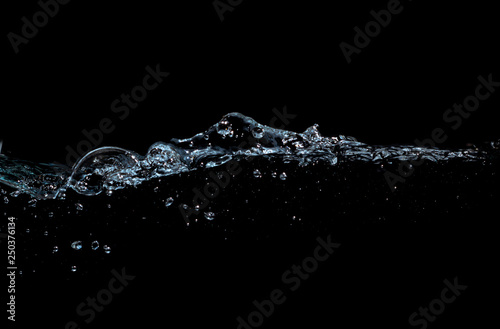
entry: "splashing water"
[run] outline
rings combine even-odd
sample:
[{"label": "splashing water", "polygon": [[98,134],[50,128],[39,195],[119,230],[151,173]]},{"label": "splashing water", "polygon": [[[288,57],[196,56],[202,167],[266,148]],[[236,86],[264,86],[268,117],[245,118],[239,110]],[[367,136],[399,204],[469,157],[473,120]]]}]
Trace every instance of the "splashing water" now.
[{"label": "splashing water", "polygon": [[[206,131],[187,139],[172,139],[169,143],[161,142],[153,143],[144,157],[132,151],[116,147],[103,147],[89,152],[71,168],[57,164],[34,163],[10,158],[4,155],[0,155],[0,182],[15,189],[12,196],[26,193],[37,199],[64,199],[67,190],[71,189],[82,195],[91,196],[104,193],[111,196],[114,191],[130,186],[137,186],[152,179],[179,174],[205,168],[217,167],[231,160],[247,159],[251,157],[270,159],[278,159],[284,163],[295,163],[301,167],[313,165],[321,162],[333,167],[342,162],[359,161],[377,163],[391,163],[395,161],[410,161],[424,159],[432,162],[447,161],[454,159],[465,161],[483,161],[493,157],[498,158],[500,141],[493,142],[485,149],[446,150],[413,146],[372,146],[359,142],[354,138],[341,135],[334,137],[322,137],[318,130],[318,125],[314,125],[302,133],[272,128],[258,123],[251,118],[238,113],[229,113]],[[286,180],[287,173],[278,173],[280,180]],[[258,169],[255,177],[261,176]],[[77,204],[79,210],[84,209]],[[272,173],[273,178],[278,174]]]}]

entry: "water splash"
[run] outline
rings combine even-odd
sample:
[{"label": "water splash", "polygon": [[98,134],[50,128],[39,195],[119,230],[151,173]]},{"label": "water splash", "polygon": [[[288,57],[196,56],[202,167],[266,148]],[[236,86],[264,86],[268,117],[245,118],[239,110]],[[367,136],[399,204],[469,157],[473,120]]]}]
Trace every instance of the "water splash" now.
[{"label": "water splash", "polygon": [[[500,141],[491,142],[487,148],[479,149],[446,150],[413,146],[374,146],[359,142],[355,138],[341,135],[334,137],[325,137],[320,134],[317,125],[308,128],[302,133],[278,129],[263,125],[248,117],[238,113],[229,113],[206,131],[186,139],[172,139],[169,143],[161,142],[154,143],[143,156],[132,151],[117,147],[103,147],[89,152],[71,168],[58,164],[37,163],[0,156],[0,182],[15,189],[11,196],[27,193],[38,199],[64,199],[67,190],[71,189],[82,195],[93,196],[104,192],[110,196],[114,191],[130,186],[137,186],[152,179],[207,168],[217,167],[231,160],[247,159],[253,157],[273,158],[286,163],[294,162],[300,167],[312,165],[322,162],[334,167],[343,162],[358,161],[378,163],[391,163],[395,161],[410,161],[422,159],[435,162],[457,159],[463,161],[479,161],[498,156]],[[279,179],[286,180],[286,173],[279,173]]]}]

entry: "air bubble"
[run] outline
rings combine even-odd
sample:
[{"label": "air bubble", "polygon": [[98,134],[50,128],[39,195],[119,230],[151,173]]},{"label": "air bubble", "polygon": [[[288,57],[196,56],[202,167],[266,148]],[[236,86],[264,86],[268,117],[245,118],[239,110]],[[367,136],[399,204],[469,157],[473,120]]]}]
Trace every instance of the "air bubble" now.
[{"label": "air bubble", "polygon": [[212,212],[205,212],[204,215],[207,220],[213,220],[215,218],[215,214]]},{"label": "air bubble", "polygon": [[287,178],[287,174],[284,172],[280,174],[280,179],[282,180],[286,180]]},{"label": "air bubble", "polygon": [[75,205],[77,210],[81,211],[82,209],[83,211],[84,207],[81,203],[76,203]]},{"label": "air bubble", "polygon": [[257,169],[258,170],[253,171],[253,176],[256,178],[261,178],[262,176],[261,172]]},{"label": "air bubble", "polygon": [[82,241],[75,241],[71,243],[71,247],[76,250],[81,250],[82,248]]},{"label": "air bubble", "polygon": [[259,139],[263,137],[264,135],[264,131],[263,129],[259,127],[255,127],[252,131],[252,134],[254,138]]},{"label": "air bubble", "polygon": [[99,242],[97,241],[93,241],[91,244],[92,251],[93,250],[97,250],[99,247]]},{"label": "air bubble", "polygon": [[168,197],[165,203],[165,206],[168,207],[172,205],[174,201],[173,197],[169,197],[169,199]]},{"label": "air bubble", "polygon": [[104,245],[103,248],[103,249],[106,254],[110,254],[111,250],[111,249],[108,245]]}]

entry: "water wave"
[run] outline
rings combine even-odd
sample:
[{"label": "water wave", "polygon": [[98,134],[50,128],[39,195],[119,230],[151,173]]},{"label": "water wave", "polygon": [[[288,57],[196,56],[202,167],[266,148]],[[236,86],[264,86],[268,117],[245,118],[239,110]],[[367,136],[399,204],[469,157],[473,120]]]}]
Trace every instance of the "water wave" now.
[{"label": "water wave", "polygon": [[379,146],[368,145],[348,136],[325,137],[320,134],[318,125],[311,126],[302,133],[273,128],[259,123],[253,119],[238,113],[229,113],[206,131],[186,139],[173,139],[169,142],[157,142],[151,145],[144,157],[133,151],[117,147],[104,147],[93,150],[81,158],[72,168],[58,164],[37,163],[0,156],[0,182],[15,189],[11,194],[16,196],[24,192],[38,199],[64,199],[67,190],[71,189],[80,194],[91,196],[103,193],[111,194],[116,190],[131,186],[137,186],[152,179],[207,168],[217,167],[233,160],[247,159],[251,157],[273,158],[286,163],[295,163],[300,167],[312,165],[322,162],[334,167],[344,162],[359,161],[377,163],[391,163],[397,161],[415,161],[420,159],[435,162],[457,159],[461,161],[487,161],[492,157],[498,157],[500,141],[492,142],[481,148],[476,147],[468,149],[448,150],[407,145]]}]

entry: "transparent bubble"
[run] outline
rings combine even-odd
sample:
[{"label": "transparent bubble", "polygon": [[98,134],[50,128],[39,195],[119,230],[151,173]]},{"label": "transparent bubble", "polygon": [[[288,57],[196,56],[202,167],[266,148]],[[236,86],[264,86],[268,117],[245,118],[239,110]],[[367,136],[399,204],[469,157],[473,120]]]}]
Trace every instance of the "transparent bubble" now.
[{"label": "transparent bubble", "polygon": [[73,266],[75,265],[71,266],[71,272],[76,272],[77,270],[77,266]]},{"label": "transparent bubble", "polygon": [[261,172],[257,169],[258,170],[254,170],[253,172],[253,176],[256,178],[261,178],[262,176]]},{"label": "transparent bubble", "polygon": [[282,180],[286,180],[287,178],[287,174],[284,172],[280,174],[280,179]]},{"label": "transparent bubble", "polygon": [[93,250],[97,250],[99,247],[99,243],[96,239],[96,241],[93,241],[91,244],[92,251]]},{"label": "transparent bubble", "polygon": [[52,252],[53,253],[57,253],[59,251],[59,247],[58,246],[54,246]]},{"label": "transparent bubble", "polygon": [[83,205],[80,203],[76,203],[75,205],[76,209],[80,211],[84,209]]},{"label": "transparent bubble", "polygon": [[277,176],[277,172],[272,172],[272,174],[271,174],[273,178],[276,178]]},{"label": "transparent bubble", "polygon": [[168,207],[172,205],[174,201],[173,197],[169,197],[169,199],[168,197],[165,203],[165,206]]},{"label": "transparent bubble", "polygon": [[111,250],[111,249],[108,245],[104,245],[103,248],[103,249],[106,254],[110,254]]},{"label": "transparent bubble", "polygon": [[82,241],[75,241],[71,243],[71,247],[76,250],[81,250],[82,248]]},{"label": "transparent bubble", "polygon": [[215,214],[212,212],[205,212],[204,215],[207,220],[213,220],[215,218]]},{"label": "transparent bubble", "polygon": [[254,138],[259,139],[263,137],[264,135],[264,131],[263,129],[259,127],[255,127],[252,131],[252,134]]}]

